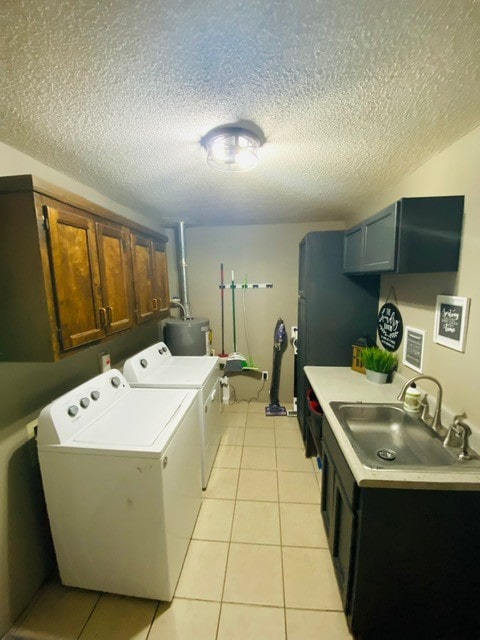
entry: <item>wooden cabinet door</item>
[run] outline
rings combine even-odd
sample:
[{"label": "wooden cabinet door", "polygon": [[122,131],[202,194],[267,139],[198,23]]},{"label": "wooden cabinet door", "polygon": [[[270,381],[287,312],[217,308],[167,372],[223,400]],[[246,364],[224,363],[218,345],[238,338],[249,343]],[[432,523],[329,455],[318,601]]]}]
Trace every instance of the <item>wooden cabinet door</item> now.
[{"label": "wooden cabinet door", "polygon": [[154,241],[152,243],[152,255],[154,270],[154,287],[156,303],[156,310],[159,314],[164,315],[168,314],[170,308],[167,263],[165,244]]},{"label": "wooden cabinet door", "polygon": [[128,248],[129,236],[128,229],[111,224],[96,222],[96,229],[99,263],[102,287],[102,305],[105,310],[105,332],[109,334],[124,330],[133,325],[133,308],[131,273]]},{"label": "wooden cabinet door", "polygon": [[136,312],[137,323],[146,322],[154,317],[157,304],[155,300],[154,279],[153,266],[151,248],[151,241],[146,237],[135,234],[131,234],[131,242]]},{"label": "wooden cabinet door", "polygon": [[63,351],[100,339],[104,336],[103,321],[100,310],[102,306],[100,287],[100,277],[95,236],[95,225],[92,219],[87,216],[45,206],[45,214],[48,220],[49,236],[49,247],[52,270],[52,276],[59,337]]}]

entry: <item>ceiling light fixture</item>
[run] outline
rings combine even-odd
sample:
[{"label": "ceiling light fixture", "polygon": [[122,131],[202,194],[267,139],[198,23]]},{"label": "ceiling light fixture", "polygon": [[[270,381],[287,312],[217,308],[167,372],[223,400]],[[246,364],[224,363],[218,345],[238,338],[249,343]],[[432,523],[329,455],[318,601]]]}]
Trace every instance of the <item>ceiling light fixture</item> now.
[{"label": "ceiling light fixture", "polygon": [[207,162],[211,167],[224,172],[240,172],[252,169],[256,166],[258,159],[258,150],[262,143],[260,137],[252,131],[243,127],[231,126],[217,127],[209,132],[202,138],[201,142],[207,152]]}]

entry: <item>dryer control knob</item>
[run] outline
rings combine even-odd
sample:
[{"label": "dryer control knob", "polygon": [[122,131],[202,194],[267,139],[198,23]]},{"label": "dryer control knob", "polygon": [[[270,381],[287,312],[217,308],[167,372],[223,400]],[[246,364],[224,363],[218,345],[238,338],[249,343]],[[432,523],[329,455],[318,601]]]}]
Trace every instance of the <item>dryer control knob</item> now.
[{"label": "dryer control knob", "polygon": [[73,405],[69,407],[67,412],[70,417],[74,417],[78,414],[79,408],[75,405]]},{"label": "dryer control knob", "polygon": [[85,409],[86,408],[89,406],[90,402],[89,398],[87,397],[83,397],[85,398],[81,398],[80,402],[80,406]]},{"label": "dryer control knob", "polygon": [[145,359],[141,359],[140,362],[140,364],[143,368],[147,368],[148,364],[148,361]]},{"label": "dryer control knob", "polygon": [[111,380],[111,383],[114,388],[118,388],[120,386],[121,382],[120,378],[118,376],[114,376]]},{"label": "dryer control knob", "polygon": [[91,392],[90,396],[94,401],[98,400],[100,396],[100,392],[97,390],[95,390]]}]

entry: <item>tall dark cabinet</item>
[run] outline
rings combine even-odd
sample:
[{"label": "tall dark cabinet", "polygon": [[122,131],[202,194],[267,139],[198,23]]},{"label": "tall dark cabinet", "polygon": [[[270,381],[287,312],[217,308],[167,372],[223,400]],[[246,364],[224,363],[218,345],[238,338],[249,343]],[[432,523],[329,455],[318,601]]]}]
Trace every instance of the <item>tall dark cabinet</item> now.
[{"label": "tall dark cabinet", "polygon": [[352,345],[356,339],[365,334],[375,340],[379,290],[379,275],[372,275],[352,278],[343,274],[343,231],[310,232],[300,241],[299,254],[298,333],[296,366],[297,412],[300,428],[308,456],[316,454],[308,423],[307,392],[307,381],[303,370],[306,365],[331,366],[350,366],[352,361]]}]

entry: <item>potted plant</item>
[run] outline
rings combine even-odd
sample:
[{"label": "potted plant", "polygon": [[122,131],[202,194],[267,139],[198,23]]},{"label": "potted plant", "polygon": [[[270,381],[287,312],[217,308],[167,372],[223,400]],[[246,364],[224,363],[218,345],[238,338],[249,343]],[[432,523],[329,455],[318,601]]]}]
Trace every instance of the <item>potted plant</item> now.
[{"label": "potted plant", "polygon": [[386,383],[390,373],[394,371],[398,362],[397,356],[392,353],[375,346],[365,347],[361,353],[362,362],[366,370],[366,376],[369,381],[380,383]]}]

